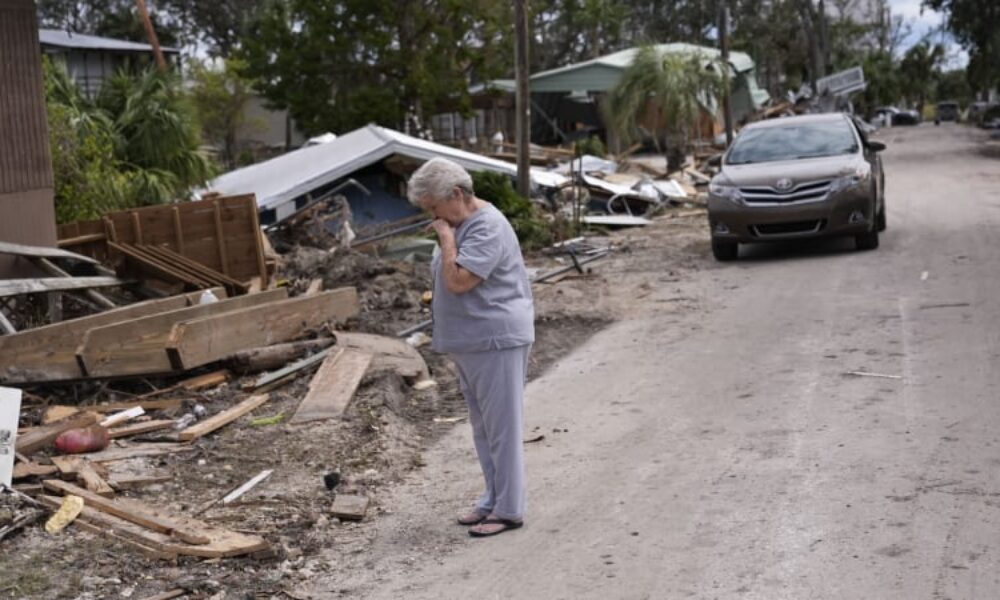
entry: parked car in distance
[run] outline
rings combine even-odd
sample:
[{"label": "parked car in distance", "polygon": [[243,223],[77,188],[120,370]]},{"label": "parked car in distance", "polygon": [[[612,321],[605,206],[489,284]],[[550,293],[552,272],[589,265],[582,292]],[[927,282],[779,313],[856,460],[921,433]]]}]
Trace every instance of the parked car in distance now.
[{"label": "parked car in distance", "polygon": [[922,120],[920,114],[915,110],[900,110],[893,120],[893,126],[914,126],[919,124]]},{"label": "parked car in distance", "polygon": [[893,106],[885,106],[876,108],[873,112],[873,122],[880,123],[884,126],[899,126],[918,125],[921,120],[919,113],[913,110],[903,110]]},{"label": "parked car in distance", "polygon": [[960,119],[960,108],[958,102],[947,101],[945,102],[939,102],[937,106],[935,124],[939,124],[943,121],[953,121],[958,122]]},{"label": "parked car in distance", "polygon": [[740,243],[769,242],[828,236],[853,236],[858,250],[876,249],[879,244],[879,232],[886,228],[883,169],[879,154],[886,145],[870,139],[853,117],[839,112],[789,117],[752,123],[744,127],[720,161],[720,171],[709,184],[708,211],[713,255],[720,261],[737,259]]}]

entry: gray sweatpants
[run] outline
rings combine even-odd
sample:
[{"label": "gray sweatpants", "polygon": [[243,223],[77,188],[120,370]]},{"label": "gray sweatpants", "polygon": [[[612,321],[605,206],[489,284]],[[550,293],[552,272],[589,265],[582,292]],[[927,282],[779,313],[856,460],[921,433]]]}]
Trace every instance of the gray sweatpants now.
[{"label": "gray sweatpants", "polygon": [[485,480],[485,491],[477,502],[476,508],[504,519],[519,520],[523,518],[525,507],[525,483],[522,434],[523,422],[523,396],[531,344],[508,349],[472,353],[450,354],[458,369],[461,389],[468,405],[475,447]]}]

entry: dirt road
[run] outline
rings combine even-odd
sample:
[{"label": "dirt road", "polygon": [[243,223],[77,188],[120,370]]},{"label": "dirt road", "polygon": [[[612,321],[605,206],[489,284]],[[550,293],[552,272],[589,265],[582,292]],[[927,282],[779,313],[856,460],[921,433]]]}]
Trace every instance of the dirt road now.
[{"label": "dirt road", "polygon": [[[646,297],[635,296],[630,311],[528,387],[527,436],[545,434],[543,441],[526,446],[530,485],[527,527],[494,539],[472,540],[450,519],[476,495],[480,483],[467,426],[459,426],[424,455],[426,464],[392,495],[371,547],[334,577],[317,577],[310,586],[316,597],[431,598],[789,598],[990,598],[1000,596],[1000,303],[1000,241],[1000,161],[978,153],[978,134],[964,127],[924,125],[885,133],[889,228],[878,251],[859,254],[848,240],[748,249],[739,262],[719,266],[708,259],[682,278],[648,277]],[[851,376],[857,370],[885,376]]]}]

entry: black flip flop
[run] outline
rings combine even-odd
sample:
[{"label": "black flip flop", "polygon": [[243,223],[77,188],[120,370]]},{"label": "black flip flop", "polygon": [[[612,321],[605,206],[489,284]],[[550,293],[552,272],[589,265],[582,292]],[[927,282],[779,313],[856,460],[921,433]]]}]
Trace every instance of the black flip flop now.
[{"label": "black flip flop", "polygon": [[517,529],[523,526],[523,521],[518,521],[496,518],[486,518],[478,524],[497,524],[504,525],[504,528],[489,532],[480,532],[470,529],[469,531],[469,535],[475,537],[487,537],[497,535],[506,531]]}]

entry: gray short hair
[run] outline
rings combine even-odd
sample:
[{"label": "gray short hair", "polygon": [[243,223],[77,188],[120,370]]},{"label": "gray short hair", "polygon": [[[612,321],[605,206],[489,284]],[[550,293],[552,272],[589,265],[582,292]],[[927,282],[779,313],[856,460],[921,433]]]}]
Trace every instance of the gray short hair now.
[{"label": "gray short hair", "polygon": [[408,198],[411,203],[419,206],[420,201],[426,199],[436,202],[448,199],[456,186],[471,196],[474,192],[473,182],[469,173],[462,167],[453,161],[436,156],[425,163],[413,173],[408,182],[407,191]]}]

